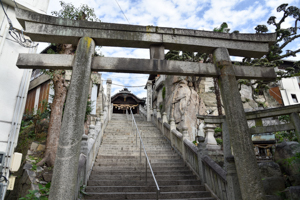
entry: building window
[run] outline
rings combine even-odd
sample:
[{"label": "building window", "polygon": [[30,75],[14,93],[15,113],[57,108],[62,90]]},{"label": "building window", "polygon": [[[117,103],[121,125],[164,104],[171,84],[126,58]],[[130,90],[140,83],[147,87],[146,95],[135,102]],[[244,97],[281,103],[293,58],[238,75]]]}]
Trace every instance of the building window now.
[{"label": "building window", "polygon": [[291,94],[292,98],[294,103],[298,103],[297,96],[295,94]]}]

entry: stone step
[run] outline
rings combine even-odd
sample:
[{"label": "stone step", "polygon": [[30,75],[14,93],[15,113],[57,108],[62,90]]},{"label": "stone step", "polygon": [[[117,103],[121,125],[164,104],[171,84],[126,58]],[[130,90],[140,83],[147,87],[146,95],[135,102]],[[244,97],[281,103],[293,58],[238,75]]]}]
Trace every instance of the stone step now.
[{"label": "stone step", "polygon": [[[113,114],[112,119],[104,132],[103,139],[89,179],[87,184],[86,191],[89,195],[84,199],[99,199],[103,200],[124,199],[156,199],[156,187],[149,167],[145,162],[144,149],[140,149],[139,138],[136,146],[136,135],[135,130],[132,130],[131,121],[126,119],[126,115],[117,114]],[[136,121],[141,134],[142,140],[152,167],[155,177],[160,188],[160,192],[159,199],[172,199],[181,200],[185,199],[196,200],[213,200],[210,193],[204,190],[205,188],[189,168],[185,164],[179,155],[173,149],[157,128],[150,122],[145,122],[139,115],[135,115]],[[146,166],[147,168],[147,185],[146,182]],[[140,150],[141,150],[141,162],[140,161]]]},{"label": "stone step", "polygon": [[[111,155],[113,156],[107,156],[99,155],[95,158],[97,159],[96,162],[97,162],[98,159],[130,159],[134,160],[138,159],[139,161],[140,157],[138,156],[115,156]],[[163,156],[161,155],[154,155],[156,156],[152,155],[148,157],[152,157],[148,159],[152,160],[150,159],[171,159],[173,160],[182,158],[180,156],[174,153],[175,154]],[[142,156],[142,159],[145,159],[145,156]]]},{"label": "stone step", "polygon": [[[118,166],[93,166],[93,169],[95,172],[100,171],[105,171],[109,172],[118,171],[125,171],[140,172],[144,172],[145,170],[145,166],[128,166],[124,167]],[[168,166],[164,167],[160,166],[152,166],[153,171],[156,172],[164,171],[168,170],[173,171],[184,171],[189,170],[189,168],[185,166],[178,167],[172,166],[173,167]]]},{"label": "stone step", "polygon": [[[138,156],[140,152],[140,148],[132,149],[114,149],[108,148],[108,149],[100,147],[99,152],[100,155],[102,155],[102,153],[115,154],[121,153],[124,152],[128,153],[128,155],[130,155],[136,153]],[[164,149],[154,148],[148,149],[146,147],[146,151],[147,155],[156,154],[165,153],[175,153],[170,149]],[[144,154],[144,150],[142,148],[141,153],[142,151],[142,155]]]},{"label": "stone step", "polygon": [[[136,163],[140,163],[140,159],[138,158],[134,159],[96,159],[95,164],[96,165],[106,163],[106,164],[110,163],[112,165],[125,165],[129,163],[132,164]],[[149,160],[152,166],[152,164],[155,164],[173,163],[177,163],[184,164],[182,160],[180,159],[159,159],[153,158]],[[143,157],[142,161],[145,161],[145,157]]]},{"label": "stone step", "polygon": [[[107,199],[149,199],[156,198],[157,195],[156,192],[120,192],[100,193],[92,193],[92,192],[84,199],[102,199],[100,200]],[[162,199],[167,199],[186,198],[194,198],[205,197],[209,197],[212,195],[208,192],[204,191],[186,191],[176,192],[172,191],[174,192],[161,192],[159,195],[159,199],[164,198]]]},{"label": "stone step", "polygon": [[[131,167],[141,167],[145,165],[145,160],[143,161],[142,159],[142,164],[139,162],[123,162],[119,163],[115,162],[104,162],[98,163],[100,162],[95,162],[94,166],[110,166],[114,168]],[[163,162],[156,163],[152,163],[151,161],[151,167],[154,168],[159,166],[160,167],[180,167],[185,166],[185,163],[181,162],[183,161],[179,162],[171,161],[173,162],[169,162],[161,163]]]},{"label": "stone step", "polygon": [[[101,150],[112,151],[135,151],[140,150],[140,147],[138,146],[132,145],[134,146],[122,146],[114,145],[116,146],[109,145],[105,145],[107,146],[102,146],[98,149],[101,151]],[[169,147],[161,146],[144,145],[145,148],[147,152],[153,150],[163,151],[164,150],[171,150],[169,151],[173,150]],[[143,152],[143,147],[142,150]]]},{"label": "stone step", "polygon": [[[156,192],[156,186],[87,186],[85,189],[86,192],[96,192],[94,193],[103,192]],[[161,192],[170,192],[175,191],[173,192],[180,191],[205,191],[205,186],[201,185],[172,185],[170,186],[161,186],[160,189]]]},{"label": "stone step", "polygon": [[[144,174],[130,175],[98,175],[90,176],[92,177],[88,180],[104,180],[102,181],[111,180],[123,181],[126,180],[132,180],[139,181],[146,180],[145,173]],[[166,181],[170,181],[175,180],[173,181],[180,180],[197,180],[196,176],[192,175],[181,175],[175,174],[177,175],[155,175],[156,180],[159,181],[163,180]],[[152,175],[147,175],[147,180],[152,179]]]},{"label": "stone step", "polygon": [[[136,172],[138,171],[92,171],[91,175],[135,175],[140,174],[144,175],[145,173],[145,168],[144,171]],[[167,170],[169,171],[154,171],[154,175],[193,175],[193,174],[190,170],[182,171],[173,171]],[[148,169],[147,174],[148,172],[148,177],[152,175],[150,171]]]},{"label": "stone step", "polygon": [[[117,157],[122,156],[138,156],[139,158],[140,154],[139,151],[133,152],[128,152],[124,151],[118,152],[108,152],[110,151],[103,152],[103,151],[98,153],[98,156],[119,156]],[[156,152],[155,151],[151,152],[147,151],[147,154],[150,159],[152,158],[156,158],[157,155],[160,156],[177,156],[177,154],[173,152],[162,152],[158,154],[156,154]],[[142,151],[142,157],[144,157],[144,153]]]},{"label": "stone step", "polygon": [[[145,180],[140,181],[136,180],[89,180],[88,182],[88,186],[141,186],[145,185]],[[158,182],[159,186],[178,185],[201,185],[201,182],[198,180],[170,180],[172,181],[166,180],[161,180]],[[148,181],[147,182],[148,185],[155,185],[153,178],[149,177]]]}]

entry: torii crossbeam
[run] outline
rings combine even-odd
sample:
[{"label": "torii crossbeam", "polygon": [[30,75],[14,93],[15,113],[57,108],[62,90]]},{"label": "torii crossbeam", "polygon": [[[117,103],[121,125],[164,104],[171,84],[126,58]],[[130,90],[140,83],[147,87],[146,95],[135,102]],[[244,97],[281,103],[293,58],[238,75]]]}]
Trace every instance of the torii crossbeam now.
[{"label": "torii crossbeam", "polygon": [[[76,21],[39,14],[24,10],[16,9],[16,14],[19,21],[33,41],[72,44],[79,43],[75,56],[57,55],[42,55],[20,54],[17,65],[21,68],[73,69],[73,73],[70,88],[77,88],[69,91],[67,98],[67,110],[64,114],[60,137],[59,146],[49,199],[72,199],[74,195],[81,136],[83,132],[75,128],[83,125],[83,111],[81,105],[86,105],[87,93],[82,94],[88,87],[87,81],[91,70],[102,71],[159,74],[190,75],[218,77],[223,101],[225,109],[232,150],[234,155],[239,183],[233,190],[240,190],[242,197],[233,195],[230,199],[259,200],[265,199],[265,194],[257,166],[249,130],[238,88],[236,79],[240,78],[249,79],[260,79],[275,80],[276,76],[273,68],[234,66],[230,60],[230,56],[260,57],[267,53],[270,45],[276,43],[276,34],[255,34],[219,33],[207,31],[147,26],[128,25],[96,22]],[[94,44],[102,46],[110,46],[144,48],[150,48],[150,59],[100,58],[93,58]],[[212,53],[214,58],[214,64],[192,63],[164,60],[164,48],[169,49],[208,53]]]}]

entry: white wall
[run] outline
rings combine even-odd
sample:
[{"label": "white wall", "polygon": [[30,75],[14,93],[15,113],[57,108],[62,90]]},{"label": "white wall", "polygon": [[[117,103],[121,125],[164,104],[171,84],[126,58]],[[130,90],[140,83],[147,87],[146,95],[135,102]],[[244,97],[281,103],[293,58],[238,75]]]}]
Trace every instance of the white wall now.
[{"label": "white wall", "polygon": [[92,88],[91,97],[92,105],[91,105],[93,109],[92,110],[91,114],[96,114],[97,95],[98,87],[97,85],[93,84]]},{"label": "white wall", "polygon": [[[298,79],[297,77],[292,77],[290,78],[283,78],[281,81],[281,90],[280,90],[284,105],[286,106],[290,105],[299,104],[300,102],[300,91]],[[292,95],[296,96],[298,103],[294,102]]]},{"label": "white wall", "polygon": [[[7,149],[9,137],[12,144],[12,153],[17,143],[19,130],[20,125],[26,101],[27,94],[31,73],[32,70],[21,70],[16,67],[16,63],[19,53],[32,53],[36,52],[36,49],[23,47],[16,43],[12,37],[8,33],[8,28],[9,26],[8,21],[1,7],[0,8],[0,69],[0,139],[0,151],[4,151],[8,155]],[[20,8],[26,8],[29,10],[36,10],[42,13],[46,13],[48,6],[49,0],[45,0],[41,1],[37,0],[16,0]],[[16,29],[22,29],[15,16],[14,3],[12,0],[2,0],[5,10],[13,25]],[[8,172],[4,170],[4,175],[8,177]],[[5,166],[10,165],[8,160]],[[19,92],[23,90],[23,95]]]}]

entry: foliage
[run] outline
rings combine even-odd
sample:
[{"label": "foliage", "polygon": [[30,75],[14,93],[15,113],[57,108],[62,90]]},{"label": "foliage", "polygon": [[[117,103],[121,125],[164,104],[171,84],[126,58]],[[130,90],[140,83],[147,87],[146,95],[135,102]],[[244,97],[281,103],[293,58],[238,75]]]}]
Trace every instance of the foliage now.
[{"label": "foliage", "polygon": [[[289,166],[292,166],[296,164],[300,164],[300,152],[297,152],[295,155],[295,156],[285,159],[285,160]],[[300,174],[300,167],[298,170]]]},{"label": "foliage", "polygon": [[283,116],[279,116],[278,119],[280,122],[289,123],[290,121],[290,115],[281,115]]},{"label": "foliage", "polygon": [[284,141],[297,141],[297,137],[294,131],[293,130],[291,131],[283,131],[275,132],[275,138],[278,143],[280,143]]},{"label": "foliage", "polygon": [[214,131],[215,133],[220,132],[222,132],[222,129],[220,127],[216,127]]},{"label": "foliage", "polygon": [[[41,184],[38,184],[39,188],[39,190],[29,190],[29,193],[24,197],[18,199],[20,200],[48,200],[49,190],[50,190],[51,182],[50,182],[45,185],[45,186]],[[40,197],[36,197],[36,196],[39,192],[41,195]]]},{"label": "foliage", "polygon": [[91,196],[89,194],[85,192],[86,185],[82,185],[80,188],[80,193],[87,196]]},{"label": "foliage", "polygon": [[219,26],[221,27],[217,27],[213,29],[213,32],[227,33],[231,30],[228,28],[228,26],[226,22],[224,22]]},{"label": "foliage", "polygon": [[[297,53],[300,53],[300,48],[293,50],[287,50],[284,54],[283,49],[300,37],[300,33],[296,30],[300,28],[297,24],[300,19],[300,9],[294,6],[288,6],[288,4],[283,4],[277,7],[277,12],[283,13],[281,19],[277,20],[275,16],[271,16],[266,23],[274,27],[277,34],[276,43],[270,46],[270,50],[266,55],[261,58],[244,58],[242,64],[243,65],[261,66],[268,67],[277,67],[283,63],[282,58],[287,58],[291,56],[295,57]],[[299,75],[300,67],[300,61],[294,63],[292,67],[286,67],[284,71],[280,71],[276,72],[278,76],[277,75],[279,81],[282,78],[286,78]],[[259,88],[259,91],[263,91],[263,89],[269,89],[266,87],[269,81],[257,81],[251,85],[256,88]],[[266,25],[258,25],[255,29],[257,34],[262,34],[268,32],[268,29]],[[294,20],[294,27],[284,28],[283,29],[282,25],[285,20]],[[257,89],[256,92],[257,95]]]},{"label": "foliage", "polygon": [[198,142],[194,140],[192,143],[196,145],[197,143]]},{"label": "foliage", "polygon": [[87,104],[85,116],[85,123],[87,121],[88,117],[88,115],[90,115],[93,109],[92,103],[94,102],[89,100],[88,99]]},{"label": "foliage", "polygon": [[61,4],[62,9],[58,11],[52,11],[51,14],[58,17],[63,18],[65,18],[73,20],[83,20],[100,22],[95,13],[93,8],[90,8],[88,5],[84,4],[77,8],[71,3],[65,3],[64,1],[60,1],[60,6]]},{"label": "foliage", "polygon": [[35,196],[39,191],[37,190],[28,190],[29,193],[24,197],[18,199],[21,200],[39,200],[39,198]]},{"label": "foliage", "polygon": [[166,89],[167,88],[163,87],[162,92],[162,98],[165,99]]},{"label": "foliage", "polygon": [[217,144],[222,146],[223,142],[224,141],[220,138],[216,138],[216,140]]}]

